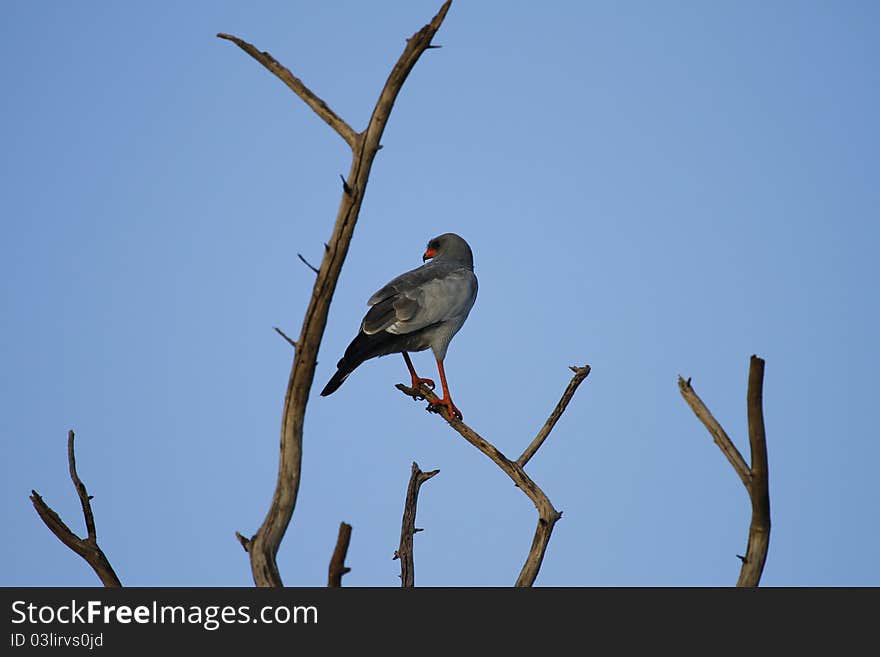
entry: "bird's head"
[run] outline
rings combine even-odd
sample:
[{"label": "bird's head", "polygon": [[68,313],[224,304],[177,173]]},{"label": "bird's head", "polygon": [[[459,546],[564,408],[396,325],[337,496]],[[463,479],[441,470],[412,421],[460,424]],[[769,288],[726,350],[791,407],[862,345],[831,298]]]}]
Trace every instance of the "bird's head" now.
[{"label": "bird's head", "polygon": [[432,259],[438,261],[442,260],[456,262],[473,269],[473,257],[471,249],[465,240],[456,234],[452,233],[447,233],[431,239],[428,243],[426,250],[423,255],[423,262]]}]

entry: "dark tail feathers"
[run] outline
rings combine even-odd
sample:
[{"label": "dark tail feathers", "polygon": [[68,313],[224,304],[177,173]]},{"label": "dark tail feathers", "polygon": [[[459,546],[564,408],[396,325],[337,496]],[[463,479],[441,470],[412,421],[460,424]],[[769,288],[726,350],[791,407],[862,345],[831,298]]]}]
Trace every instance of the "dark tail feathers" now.
[{"label": "dark tail feathers", "polygon": [[381,331],[370,336],[361,331],[348,346],[343,356],[337,364],[337,371],[332,377],[321,392],[321,396],[328,396],[337,390],[351,373],[365,361],[371,358],[389,353],[388,348],[397,336]]},{"label": "dark tail feathers", "polygon": [[[321,396],[328,396],[337,390],[343,383],[347,377],[355,367],[343,369],[338,369],[336,373],[331,378],[321,392]],[[344,363],[340,360],[340,364]]]}]

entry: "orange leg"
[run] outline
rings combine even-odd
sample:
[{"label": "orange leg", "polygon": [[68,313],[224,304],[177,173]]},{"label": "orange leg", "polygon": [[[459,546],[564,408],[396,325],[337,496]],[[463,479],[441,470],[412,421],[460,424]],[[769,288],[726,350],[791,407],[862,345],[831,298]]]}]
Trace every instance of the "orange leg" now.
[{"label": "orange leg", "polygon": [[401,352],[411,375],[413,388],[418,389],[424,382],[432,391],[435,387],[435,384],[433,380],[419,377],[416,372],[409,356],[407,352]]},{"label": "orange leg", "polygon": [[451,399],[446,378],[443,362],[437,359],[437,363],[444,395],[442,399],[436,404],[445,406],[453,417],[454,417],[462,421],[463,417],[459,409],[454,404]]}]

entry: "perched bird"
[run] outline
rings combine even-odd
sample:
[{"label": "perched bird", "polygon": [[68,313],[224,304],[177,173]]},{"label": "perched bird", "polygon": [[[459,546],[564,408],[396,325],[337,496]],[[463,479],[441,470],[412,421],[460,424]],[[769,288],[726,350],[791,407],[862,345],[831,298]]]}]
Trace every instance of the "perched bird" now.
[{"label": "perched bird", "polygon": [[402,354],[411,376],[413,389],[423,383],[434,389],[434,381],[418,377],[408,353],[431,349],[437,362],[443,393],[440,403],[454,416],[462,420],[462,415],[451,399],[443,363],[450,341],[463,325],[476,299],[478,284],[473,271],[473,254],[466,240],[453,233],[446,233],[430,240],[423,256],[423,265],[399,276],[377,291],[368,301],[370,309],[362,320],[360,331],[347,348],[337,367],[337,371],[321,392],[322,397],[332,394],[360,364],[371,358],[396,353]]}]

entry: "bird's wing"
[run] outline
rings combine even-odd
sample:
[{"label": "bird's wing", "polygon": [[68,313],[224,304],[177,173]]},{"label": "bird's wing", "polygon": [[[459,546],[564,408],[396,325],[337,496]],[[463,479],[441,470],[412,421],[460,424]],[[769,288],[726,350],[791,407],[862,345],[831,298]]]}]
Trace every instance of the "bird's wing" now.
[{"label": "bird's wing", "polygon": [[368,302],[372,307],[363,320],[362,330],[369,335],[383,330],[393,334],[407,334],[437,323],[452,319],[468,312],[474,301],[477,287],[476,278],[471,270],[460,266],[442,263],[429,263],[396,278],[372,296]]},{"label": "bird's wing", "polygon": [[373,306],[389,297],[398,294],[401,290],[411,289],[444,275],[458,268],[458,266],[432,261],[404,273],[392,280],[371,296],[366,304]]}]

